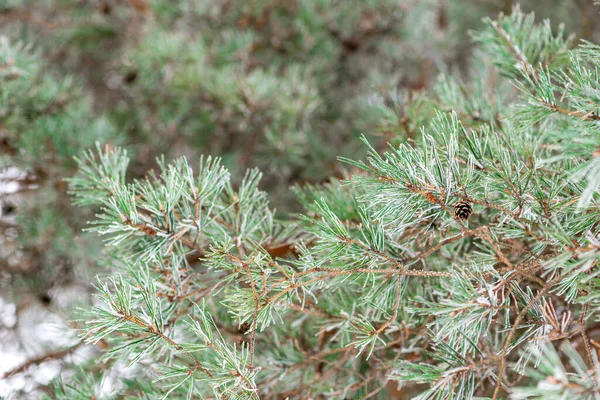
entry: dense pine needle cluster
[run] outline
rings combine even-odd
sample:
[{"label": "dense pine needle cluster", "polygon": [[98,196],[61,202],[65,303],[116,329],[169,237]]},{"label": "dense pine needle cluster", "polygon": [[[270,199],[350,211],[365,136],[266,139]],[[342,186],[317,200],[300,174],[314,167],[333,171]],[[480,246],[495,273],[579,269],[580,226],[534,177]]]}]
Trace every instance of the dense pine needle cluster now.
[{"label": "dense pine needle cluster", "polygon": [[[83,336],[90,343],[106,342],[106,360],[145,364],[135,379],[154,382],[163,394],[227,398],[372,397],[391,383],[420,383],[421,399],[463,399],[478,396],[524,398],[593,398],[599,392],[597,355],[590,338],[596,325],[600,216],[598,158],[599,139],[596,104],[598,47],[588,42],[573,48],[562,32],[553,33],[547,24],[535,25],[531,16],[515,10],[511,16],[488,22],[489,28],[473,37],[518,92],[495,100],[495,115],[475,115],[464,110],[438,111],[415,139],[381,153],[371,147],[365,161],[342,160],[357,169],[345,180],[295,189],[307,210],[300,219],[278,219],[269,207],[267,194],[259,190],[260,173],[252,169],[236,188],[218,160],[208,158],[195,165],[184,159],[160,164],[160,169],[143,180],[126,182],[127,154],[121,149],[100,147],[80,161],[80,174],[69,183],[76,202],[102,208],[92,228],[107,238],[107,247],[114,252],[117,277],[98,283],[99,301],[87,314]],[[448,77],[441,80],[441,90],[461,85]],[[131,396],[143,387],[132,383],[127,390]]]},{"label": "dense pine needle cluster", "polygon": [[[600,398],[599,330],[600,282],[600,46],[587,41],[576,43],[563,32],[516,8],[509,14],[486,20],[486,29],[471,34],[479,49],[473,57],[491,68],[474,73],[469,84],[449,75],[441,76],[430,94],[410,97],[401,121],[397,112],[398,94],[376,104],[383,126],[394,126],[405,133],[383,150],[364,137],[365,157],[339,157],[346,175],[323,184],[297,185],[291,190],[304,208],[300,215],[280,215],[272,208],[258,169],[249,169],[241,180],[233,178],[221,159],[215,157],[158,159],[154,170],[133,180],[126,146],[100,143],[76,159],[77,172],[68,182],[70,196],[76,205],[97,211],[87,228],[105,239],[104,274],[97,278],[94,301],[74,322],[82,340],[103,349],[102,358],[81,366],[80,372],[53,382],[52,399],[94,398],[107,377],[122,374],[106,395],[110,398],[331,399],[369,398],[466,399],[591,399]],[[398,128],[418,124],[418,129]]]}]

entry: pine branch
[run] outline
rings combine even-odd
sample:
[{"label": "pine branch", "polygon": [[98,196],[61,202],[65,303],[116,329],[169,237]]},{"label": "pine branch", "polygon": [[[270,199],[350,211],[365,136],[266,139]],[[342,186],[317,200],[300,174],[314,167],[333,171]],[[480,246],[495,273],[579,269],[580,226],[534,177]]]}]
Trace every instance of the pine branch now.
[{"label": "pine branch", "polygon": [[26,371],[26,370],[35,365],[39,365],[46,361],[51,360],[63,359],[65,357],[69,355],[79,348],[84,342],[80,342],[75,345],[65,349],[53,352],[47,353],[35,358],[28,360],[20,365],[3,374],[2,379],[5,379]]},{"label": "pine branch", "polygon": [[208,369],[207,370],[197,358],[178,343],[173,340],[160,331],[154,326],[145,322],[133,314],[122,312],[120,314],[121,318],[147,330],[151,334],[163,339],[167,344],[188,357],[194,364],[190,372],[193,372],[198,369],[212,379],[213,375]]},{"label": "pine branch", "polygon": [[506,359],[510,345],[522,320],[527,314],[531,308],[535,306],[537,302],[541,300],[544,295],[557,283],[566,277],[562,275],[557,275],[545,284],[531,302],[524,307],[518,314],[506,339],[502,348],[498,370],[496,384],[493,395],[493,400],[497,399],[501,388],[505,373]]}]

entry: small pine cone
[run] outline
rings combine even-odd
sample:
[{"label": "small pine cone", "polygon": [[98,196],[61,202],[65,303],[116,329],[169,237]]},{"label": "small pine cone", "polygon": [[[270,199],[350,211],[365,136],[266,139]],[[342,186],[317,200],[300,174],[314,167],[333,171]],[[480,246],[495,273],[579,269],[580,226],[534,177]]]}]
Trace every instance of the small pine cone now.
[{"label": "small pine cone", "polygon": [[454,213],[456,217],[463,220],[467,220],[469,218],[473,211],[471,206],[468,202],[461,200],[454,204]]}]

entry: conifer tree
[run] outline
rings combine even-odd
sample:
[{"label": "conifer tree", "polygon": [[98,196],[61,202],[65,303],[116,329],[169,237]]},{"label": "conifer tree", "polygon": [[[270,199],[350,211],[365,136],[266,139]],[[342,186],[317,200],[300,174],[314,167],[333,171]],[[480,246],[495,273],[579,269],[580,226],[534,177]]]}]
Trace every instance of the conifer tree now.
[{"label": "conifer tree", "polygon": [[[12,42],[5,36],[0,36],[0,200],[3,209],[0,215],[0,227],[3,236],[1,270],[4,275],[1,283],[2,291],[8,294],[26,289],[46,302],[50,301],[50,292],[57,284],[61,285],[77,279],[75,275],[93,277],[93,260],[89,253],[93,252],[95,240],[88,241],[88,235],[82,235],[81,230],[90,215],[72,208],[64,178],[73,174],[76,168],[74,157],[94,145],[95,140],[118,145],[123,140],[107,119],[96,117],[92,109],[91,98],[85,92],[80,82],[70,76],[62,76],[45,63],[39,53],[23,43]],[[16,227],[20,231],[15,235]]]},{"label": "conifer tree", "polygon": [[[143,159],[171,142],[153,134],[158,122],[190,136],[198,129],[211,129],[215,137],[230,124],[255,132],[282,157],[259,166],[286,174],[313,160],[313,147],[296,146],[324,127],[361,125],[342,120],[359,108],[337,109],[334,115],[320,115],[315,103],[334,103],[346,93],[334,92],[326,78],[342,62],[303,68],[300,58],[312,56],[306,38],[328,38],[319,44],[348,50],[356,45],[342,32],[313,23],[321,2],[299,2],[299,8],[197,9],[155,1],[166,12],[142,23],[147,31],[138,43],[123,42],[132,58],[115,69],[124,75],[119,85],[136,82],[128,101],[103,109],[111,122],[97,116],[76,79],[59,86],[54,73],[41,74],[39,54],[4,40],[0,55],[0,80],[8,148],[6,164],[19,168],[39,186],[31,208],[65,207],[54,196],[67,190],[79,210],[62,214],[78,221],[55,222],[29,211],[23,214],[35,235],[50,228],[51,245],[44,257],[72,257],[80,219],[89,220],[88,232],[104,238],[104,255],[88,250],[81,259],[96,259],[102,270],[94,285],[94,301],[84,306],[72,324],[84,342],[95,345],[101,355],[79,362],[77,371],[65,371],[48,389],[48,398],[213,398],[224,399],[345,398],[492,399],[591,399],[599,397],[598,339],[600,226],[599,45],[567,35],[565,26],[554,26],[516,8],[509,14],[485,20],[485,28],[471,33],[475,45],[468,75],[442,74],[428,92],[397,91],[370,97],[371,108],[354,116],[385,136],[362,136],[362,151],[341,153],[336,173],[316,162],[317,168],[334,176],[325,183],[300,183],[290,189],[302,207],[300,215],[275,212],[260,169],[230,170],[228,160],[192,151],[178,158],[173,150],[144,165],[127,150],[138,141],[153,150],[136,154]],[[192,21],[172,16],[185,11],[214,24],[212,35],[189,52],[187,31],[171,24]],[[262,35],[277,38],[281,21],[294,27],[292,36],[265,45]],[[231,20],[254,27],[242,35],[230,34]],[[259,54],[276,61],[270,67],[246,64]],[[386,1],[372,7],[385,22]],[[144,0],[125,12],[147,13]],[[211,105],[230,112],[218,115],[202,111]],[[66,37],[88,43],[81,31]],[[164,108],[156,105],[162,95],[171,96]],[[347,11],[346,18],[364,14],[365,9]],[[284,66],[290,58],[299,57],[293,67]],[[234,53],[243,61],[228,59]]]},{"label": "conifer tree", "polygon": [[[122,148],[100,146],[79,160],[79,174],[69,182],[76,204],[101,208],[91,228],[105,237],[114,274],[97,282],[97,303],[85,313],[82,335],[88,343],[103,343],[108,367],[99,376],[123,364],[138,366],[133,375],[114,386],[114,392],[126,397],[203,398],[388,398],[395,384],[416,391],[419,399],[512,398],[596,398],[600,392],[596,343],[600,241],[598,108],[597,104],[599,47],[587,41],[576,45],[560,30],[553,32],[548,22],[534,23],[533,16],[516,9],[509,15],[486,21],[487,28],[472,37],[502,77],[491,85],[481,76],[466,85],[450,77],[442,77],[429,103],[423,129],[402,143],[379,152],[364,139],[368,154],[363,160],[340,159],[352,168],[345,179],[294,189],[305,209],[300,218],[279,218],[269,206],[268,195],[259,189],[261,173],[250,169],[238,186],[218,159],[160,161],[158,170],[139,180],[127,181],[128,155]],[[77,380],[59,385],[59,398],[92,397],[98,376],[83,375]]]}]

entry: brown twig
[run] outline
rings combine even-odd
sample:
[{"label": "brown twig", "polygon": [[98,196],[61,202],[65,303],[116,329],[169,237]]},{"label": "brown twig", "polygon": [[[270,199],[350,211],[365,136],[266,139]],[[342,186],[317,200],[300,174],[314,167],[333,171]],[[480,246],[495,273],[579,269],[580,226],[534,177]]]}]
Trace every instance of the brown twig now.
[{"label": "brown twig", "polygon": [[498,371],[496,386],[493,395],[493,400],[497,400],[504,376],[506,360],[507,355],[510,344],[514,337],[521,321],[530,309],[536,305],[537,303],[552,287],[555,284],[565,277],[564,275],[558,275],[546,283],[546,284],[538,293],[519,313],[505,341],[500,357],[500,363]]},{"label": "brown twig", "polygon": [[394,274],[402,276],[438,277],[450,277],[453,275],[447,272],[431,271],[396,269],[380,269],[356,268],[347,270],[341,269],[319,268],[315,268],[310,271],[327,272],[329,273],[316,277],[304,282],[298,283],[293,283],[282,291],[269,298],[263,303],[263,307],[275,301],[288,292],[331,277],[355,274],[360,273]]},{"label": "brown twig", "polygon": [[122,318],[139,326],[145,328],[149,332],[157,336],[166,341],[169,345],[182,353],[192,360],[194,364],[193,370],[197,369],[201,371],[211,378],[213,377],[212,373],[206,369],[200,361],[192,354],[184,348],[178,343],[173,340],[160,331],[159,329],[152,325],[148,324],[136,316],[132,314],[124,312],[119,312]]},{"label": "brown twig", "polygon": [[84,343],[80,342],[75,345],[70,347],[63,350],[51,352],[35,358],[31,359],[3,374],[2,379],[5,379],[25,371],[29,368],[34,365],[38,365],[46,361],[51,360],[61,359],[66,356],[70,354],[78,348]]},{"label": "brown twig", "polygon": [[398,275],[397,280],[397,290],[396,299],[392,316],[385,322],[382,326],[370,333],[371,336],[377,335],[382,332],[396,319],[398,310],[400,304],[401,296],[402,291],[401,290],[402,277]]}]

